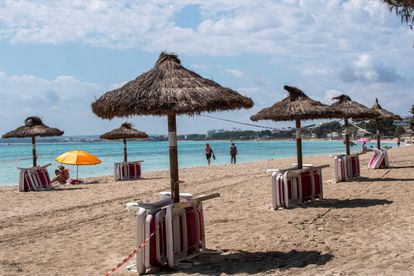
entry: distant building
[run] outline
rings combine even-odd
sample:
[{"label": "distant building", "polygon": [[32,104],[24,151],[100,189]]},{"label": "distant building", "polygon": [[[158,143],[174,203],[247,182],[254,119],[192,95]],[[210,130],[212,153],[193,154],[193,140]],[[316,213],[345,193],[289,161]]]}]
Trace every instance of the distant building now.
[{"label": "distant building", "polygon": [[327,137],[331,139],[335,139],[339,138],[339,134],[336,132],[331,132],[327,134]]},{"label": "distant building", "polygon": [[411,119],[413,118],[410,117],[406,117],[408,118],[403,118],[403,120],[399,121],[396,120],[392,123],[396,126],[409,126],[410,124]]}]

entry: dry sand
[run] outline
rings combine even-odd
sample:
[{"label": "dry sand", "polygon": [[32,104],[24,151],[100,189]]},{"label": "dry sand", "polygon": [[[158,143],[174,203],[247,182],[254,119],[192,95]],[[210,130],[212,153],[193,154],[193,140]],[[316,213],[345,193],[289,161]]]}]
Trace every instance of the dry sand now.
[{"label": "dry sand", "polygon": [[[392,169],[374,170],[362,169],[363,178],[357,182],[332,184],[332,167],[324,170],[325,201],[289,210],[272,211],[270,179],[264,172],[266,168],[283,168],[291,165],[293,159],[273,160],[242,164],[186,169],[180,170],[180,178],[186,182],[181,185],[181,191],[197,194],[215,192],[220,192],[222,197],[205,202],[205,218],[208,248],[223,250],[224,254],[201,258],[201,264],[187,270],[168,273],[207,275],[227,274],[308,275],[385,275],[414,275],[414,146],[389,150]],[[16,187],[0,187],[0,275],[101,275],[124,258],[135,246],[135,229],[134,216],[126,212],[124,203],[136,200],[156,200],[160,191],[169,190],[168,172],[144,173],[144,180],[125,182],[113,182],[111,177],[98,178],[96,184],[61,187],[58,191],[19,193]],[[327,156],[305,157],[305,163],[322,164],[331,164],[332,160]],[[130,275],[123,266],[116,275]],[[361,155],[362,164],[366,165],[369,155]]]}]

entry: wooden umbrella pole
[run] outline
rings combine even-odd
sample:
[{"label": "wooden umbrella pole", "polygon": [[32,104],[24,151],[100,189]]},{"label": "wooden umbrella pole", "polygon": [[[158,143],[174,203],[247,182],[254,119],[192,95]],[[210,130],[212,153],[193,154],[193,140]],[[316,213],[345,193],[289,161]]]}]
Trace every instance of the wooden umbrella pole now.
[{"label": "wooden umbrella pole", "polygon": [[300,119],[296,119],[296,136],[297,154],[297,165],[298,169],[302,169],[303,167],[302,152],[302,148],[301,129],[301,124]]},{"label": "wooden umbrella pole", "polygon": [[177,141],[176,130],[176,115],[173,113],[168,113],[168,131],[169,147],[170,169],[171,194],[172,199],[174,203],[179,202],[179,186],[178,163]]},{"label": "wooden umbrella pole", "polygon": [[374,120],[376,121],[376,131],[377,145],[377,149],[378,149],[382,148],[380,146],[380,134],[379,121],[378,119]]},{"label": "wooden umbrella pole", "polygon": [[350,155],[350,144],[349,129],[349,125],[348,118],[345,118],[344,123],[345,137],[346,151],[346,155]]},{"label": "wooden umbrella pole", "polygon": [[127,162],[127,143],[126,138],[123,138],[124,150],[124,162]]},{"label": "wooden umbrella pole", "polygon": [[35,138],[34,136],[30,137],[32,138],[32,146],[33,162],[33,167],[36,167],[37,166],[37,162],[36,147],[36,143]]}]

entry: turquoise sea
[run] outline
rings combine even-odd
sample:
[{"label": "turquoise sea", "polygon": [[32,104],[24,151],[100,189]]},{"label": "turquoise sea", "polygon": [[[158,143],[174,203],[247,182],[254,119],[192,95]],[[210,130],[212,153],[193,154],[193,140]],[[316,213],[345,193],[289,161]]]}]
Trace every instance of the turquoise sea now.
[{"label": "turquoise sea", "polygon": [[[92,176],[113,175],[113,163],[123,160],[123,144],[119,142],[108,142],[78,143],[66,142],[64,143],[37,143],[38,165],[52,164],[49,170],[51,174],[58,164],[53,158],[67,151],[74,150],[83,150],[95,155],[102,159],[102,164],[94,166],[79,166],[79,178]],[[235,141],[239,154],[237,158],[237,162],[243,162],[291,157],[296,156],[296,141]],[[16,185],[18,181],[18,171],[16,167],[26,168],[32,166],[31,153],[31,144],[13,143],[15,144],[0,143],[0,185]],[[128,145],[128,161],[144,160],[143,171],[165,170],[169,168],[168,147],[168,142],[164,141],[159,142],[149,141],[130,141]],[[179,162],[179,167],[190,167],[206,165],[206,161],[204,151],[205,141],[182,141],[178,142]],[[342,141],[303,141],[303,147],[304,155],[332,154],[344,152],[345,148]],[[213,148],[216,158],[212,164],[223,164],[231,162],[228,152],[230,141],[208,141]],[[361,144],[357,142],[357,146],[353,147],[351,151],[361,151]],[[66,166],[71,170],[72,175],[76,175],[76,166]],[[374,146],[374,143],[368,143],[368,146]],[[394,146],[394,144],[387,144],[382,145]]]}]

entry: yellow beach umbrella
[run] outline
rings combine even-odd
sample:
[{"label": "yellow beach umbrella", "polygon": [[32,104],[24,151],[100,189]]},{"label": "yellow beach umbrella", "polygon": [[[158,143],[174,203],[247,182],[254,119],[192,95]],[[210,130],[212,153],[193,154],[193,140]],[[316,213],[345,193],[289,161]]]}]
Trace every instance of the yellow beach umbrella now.
[{"label": "yellow beach umbrella", "polygon": [[77,167],[77,180],[78,178],[78,166],[81,165],[96,165],[101,163],[102,162],[100,159],[93,155],[87,152],[78,150],[74,150],[76,151],[70,151],[62,154],[54,159],[58,162],[64,164],[72,165],[76,165]]}]

